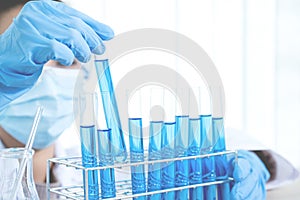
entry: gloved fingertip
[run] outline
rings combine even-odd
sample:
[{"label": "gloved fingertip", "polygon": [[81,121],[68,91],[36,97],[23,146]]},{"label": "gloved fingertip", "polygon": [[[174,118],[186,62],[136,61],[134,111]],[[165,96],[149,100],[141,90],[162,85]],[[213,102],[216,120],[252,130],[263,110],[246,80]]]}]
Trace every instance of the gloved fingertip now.
[{"label": "gloved fingertip", "polygon": [[251,165],[250,165],[249,161],[244,159],[241,159],[236,163],[235,164],[233,172],[233,176],[235,180],[240,181],[246,178],[252,171]]},{"label": "gloved fingertip", "polygon": [[104,40],[109,40],[113,38],[114,37],[114,33],[111,29],[111,32],[107,32],[103,33],[101,38]]},{"label": "gloved fingertip", "polygon": [[74,58],[72,59],[67,59],[69,60],[61,59],[57,59],[57,60],[61,65],[66,66],[71,66],[73,64],[74,60]]},{"label": "gloved fingertip", "polygon": [[103,25],[99,28],[101,29],[97,31],[99,36],[100,36],[102,40],[109,40],[113,38],[114,36],[114,32],[110,27],[106,25]]},{"label": "gloved fingertip", "polygon": [[97,47],[92,50],[92,53],[100,55],[103,54],[105,50],[105,46],[101,43],[101,44],[97,46]]},{"label": "gloved fingertip", "polygon": [[90,54],[86,56],[85,57],[81,55],[76,56],[76,57],[80,62],[87,63],[91,58],[91,54]]},{"label": "gloved fingertip", "polygon": [[240,199],[240,195],[236,189],[236,187],[232,188],[232,189],[230,193],[231,198],[229,199],[239,200]]},{"label": "gloved fingertip", "polygon": [[243,195],[238,192],[231,192],[231,196],[230,194],[231,198],[230,199],[238,200],[242,200],[246,198],[242,196]]}]

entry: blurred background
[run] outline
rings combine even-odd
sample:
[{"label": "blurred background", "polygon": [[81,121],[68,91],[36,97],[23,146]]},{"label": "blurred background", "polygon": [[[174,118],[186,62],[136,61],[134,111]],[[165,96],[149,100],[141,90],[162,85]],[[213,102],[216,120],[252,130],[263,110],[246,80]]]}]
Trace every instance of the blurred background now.
[{"label": "blurred background", "polygon": [[116,35],[126,31],[142,28],[162,28],[176,31],[190,38],[200,45],[209,55],[218,69],[224,84],[226,99],[226,115],[225,126],[234,128],[248,133],[268,147],[278,152],[299,168],[300,164],[300,66],[300,1],[296,0],[212,0],[208,1],[204,0],[153,0],[149,1],[133,0],[120,1],[116,0],[68,0],[67,2],[73,7],[112,27]]}]

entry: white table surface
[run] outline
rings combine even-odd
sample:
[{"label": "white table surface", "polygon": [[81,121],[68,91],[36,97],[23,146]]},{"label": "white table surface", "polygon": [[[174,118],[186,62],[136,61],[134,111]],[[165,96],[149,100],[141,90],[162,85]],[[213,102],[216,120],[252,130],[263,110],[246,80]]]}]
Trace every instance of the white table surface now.
[{"label": "white table surface", "polygon": [[267,200],[300,200],[300,178],[299,178],[294,182],[281,187],[267,192]]}]

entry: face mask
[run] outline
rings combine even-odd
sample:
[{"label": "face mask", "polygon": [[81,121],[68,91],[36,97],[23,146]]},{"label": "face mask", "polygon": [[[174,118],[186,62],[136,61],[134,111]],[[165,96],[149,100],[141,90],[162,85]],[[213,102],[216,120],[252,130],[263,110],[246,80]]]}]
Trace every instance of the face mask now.
[{"label": "face mask", "polygon": [[24,95],[10,103],[10,105],[0,113],[1,118],[0,125],[12,136],[21,143],[26,144],[30,133],[31,128],[37,108],[40,104],[44,109],[37,131],[33,146],[33,148],[39,149],[47,147],[57,139],[63,131],[71,125],[74,120],[73,109],[73,99],[75,83],[79,70],[77,69],[58,68],[45,66],[43,72],[35,86]]}]

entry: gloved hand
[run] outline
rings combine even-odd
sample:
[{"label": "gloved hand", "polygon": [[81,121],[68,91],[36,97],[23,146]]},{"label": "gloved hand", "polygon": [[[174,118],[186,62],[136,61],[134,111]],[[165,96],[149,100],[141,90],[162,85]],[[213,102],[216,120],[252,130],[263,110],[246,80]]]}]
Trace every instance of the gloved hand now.
[{"label": "gloved hand", "polygon": [[103,40],[108,40],[112,38],[114,34],[111,28],[94,20],[86,15],[79,12],[69,7],[62,3],[47,0],[41,1],[31,1],[25,4],[25,5],[9,27],[0,37],[0,110],[8,103],[12,100],[23,94],[27,90],[32,87],[40,75],[44,64],[50,60],[55,60],[59,62],[63,65],[70,66],[73,62],[75,57],[82,62],[87,62],[91,56],[91,52],[97,54],[102,54],[104,50]]},{"label": "gloved hand", "polygon": [[270,175],[264,164],[262,162],[253,152],[242,150],[238,151],[238,161],[236,162],[235,158],[229,159],[229,176],[233,177],[235,181],[231,187],[231,199],[236,200],[262,200],[266,199],[266,188],[265,186],[267,181],[270,177]]}]

